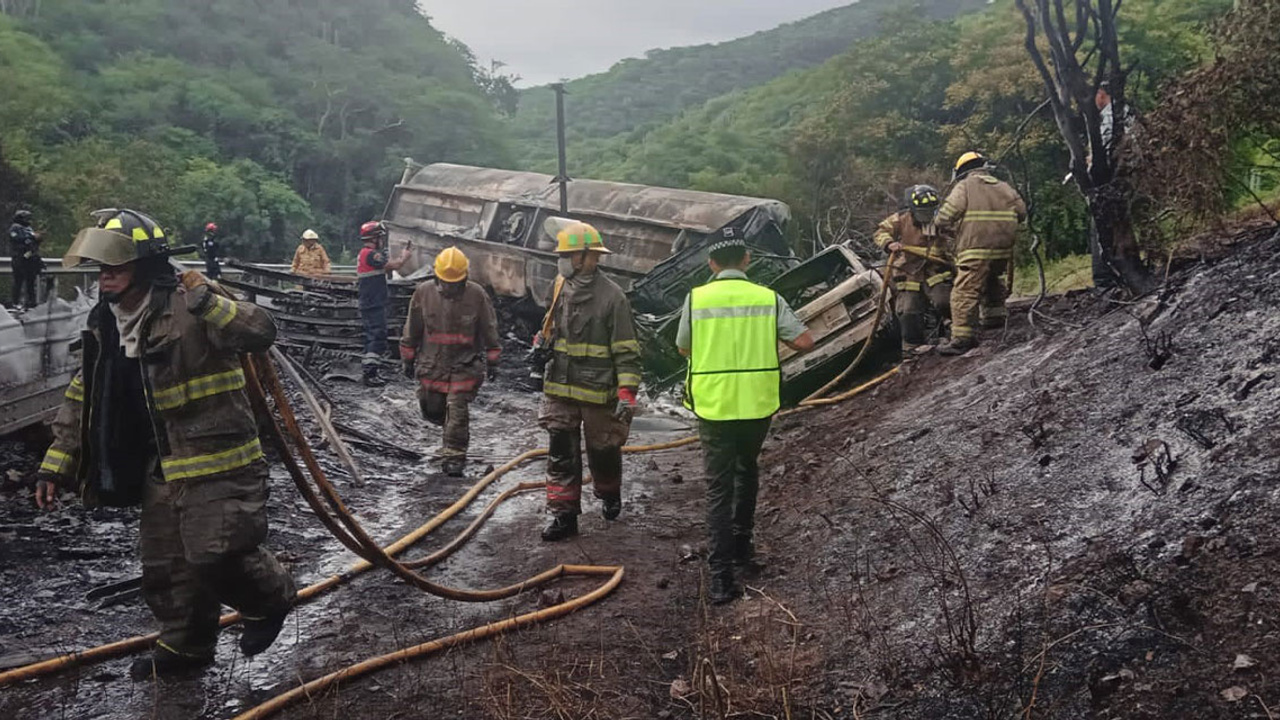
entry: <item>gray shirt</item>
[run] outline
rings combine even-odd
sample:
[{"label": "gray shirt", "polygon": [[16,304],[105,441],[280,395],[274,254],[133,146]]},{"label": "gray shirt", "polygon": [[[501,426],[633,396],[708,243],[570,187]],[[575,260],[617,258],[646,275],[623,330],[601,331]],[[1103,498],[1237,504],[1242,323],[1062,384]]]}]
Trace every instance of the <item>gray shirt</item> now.
[{"label": "gray shirt", "polygon": [[[777,310],[776,317],[778,337],[785,342],[792,342],[809,330],[805,324],[801,322],[784,299],[777,295]],[[685,350],[691,350],[691,295],[686,297],[681,314],[676,342],[679,348]],[[720,272],[714,279],[735,279],[748,280],[747,276],[743,271],[735,269],[728,269]]]}]

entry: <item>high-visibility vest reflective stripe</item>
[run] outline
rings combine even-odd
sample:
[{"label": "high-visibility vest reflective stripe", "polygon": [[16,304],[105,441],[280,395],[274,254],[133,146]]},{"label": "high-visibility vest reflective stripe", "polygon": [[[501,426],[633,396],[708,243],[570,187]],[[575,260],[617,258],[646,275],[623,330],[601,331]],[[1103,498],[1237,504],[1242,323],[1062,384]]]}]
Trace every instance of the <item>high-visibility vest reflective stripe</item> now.
[{"label": "high-visibility vest reflective stripe", "polygon": [[739,278],[714,281],[692,290],[690,304],[691,345],[685,404],[702,419],[716,421],[763,419],[772,416],[780,408],[780,386],[781,378],[777,329],[777,295],[770,289]]}]

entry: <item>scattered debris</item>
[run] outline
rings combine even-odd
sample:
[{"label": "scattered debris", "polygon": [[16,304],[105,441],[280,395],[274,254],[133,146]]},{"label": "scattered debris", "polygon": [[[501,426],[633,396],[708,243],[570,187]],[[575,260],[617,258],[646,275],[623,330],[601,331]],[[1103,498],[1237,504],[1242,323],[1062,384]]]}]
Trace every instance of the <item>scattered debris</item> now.
[{"label": "scattered debris", "polygon": [[1233,686],[1222,691],[1220,694],[1227,702],[1238,702],[1248,696],[1249,692],[1245,687],[1239,686]]},{"label": "scattered debris", "polygon": [[1233,671],[1239,671],[1251,669],[1257,666],[1257,661],[1248,655],[1242,653],[1236,655],[1232,665]]}]

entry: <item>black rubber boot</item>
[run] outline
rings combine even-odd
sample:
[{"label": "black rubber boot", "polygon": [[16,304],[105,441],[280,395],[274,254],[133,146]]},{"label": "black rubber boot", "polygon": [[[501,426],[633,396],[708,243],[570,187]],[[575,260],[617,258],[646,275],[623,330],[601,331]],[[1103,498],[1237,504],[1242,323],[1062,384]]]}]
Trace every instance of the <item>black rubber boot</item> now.
[{"label": "black rubber boot", "polygon": [[731,570],[713,572],[709,592],[709,599],[712,604],[719,605],[729,603],[738,597],[739,593]]},{"label": "black rubber boot", "polygon": [[959,356],[977,347],[978,343],[974,338],[953,340],[938,348],[938,354],[946,356]]},{"label": "black rubber boot", "polygon": [[745,564],[753,562],[755,558],[755,548],[751,537],[737,534],[734,538],[734,559],[736,563]]},{"label": "black rubber boot", "polygon": [[288,610],[260,619],[244,619],[243,624],[243,632],[239,642],[242,653],[246,656],[253,656],[266,650],[273,644],[281,631],[288,614]]},{"label": "black rubber boot", "polygon": [[576,515],[555,515],[550,523],[544,529],[541,535],[543,541],[552,542],[563,540],[578,535],[578,524]]},{"label": "black rubber boot", "polygon": [[463,458],[447,458],[442,461],[442,469],[445,474],[451,477],[463,477],[464,471],[466,460]]},{"label": "black rubber boot", "polygon": [[381,377],[378,366],[364,366],[362,382],[367,387],[382,387],[387,384],[386,380]]},{"label": "black rubber boot", "polygon": [[135,681],[145,681],[155,678],[194,674],[213,663],[214,658],[212,654],[195,656],[177,653],[157,644],[151,656],[136,658],[130,666],[130,677]]},{"label": "black rubber boot", "polygon": [[606,498],[602,499],[602,515],[605,520],[610,521],[616,520],[622,510],[622,501],[619,496],[614,498]]}]

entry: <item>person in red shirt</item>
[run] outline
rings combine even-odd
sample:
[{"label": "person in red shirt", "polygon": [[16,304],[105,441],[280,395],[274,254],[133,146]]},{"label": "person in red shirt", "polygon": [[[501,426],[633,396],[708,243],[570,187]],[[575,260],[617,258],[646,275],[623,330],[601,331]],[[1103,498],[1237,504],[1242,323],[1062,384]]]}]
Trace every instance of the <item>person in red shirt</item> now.
[{"label": "person in red shirt", "polygon": [[385,225],[378,221],[369,221],[361,226],[360,239],[364,246],[359,253],[357,262],[358,300],[364,338],[364,355],[362,361],[363,384],[370,387],[380,387],[387,383],[379,374],[380,359],[386,355],[388,342],[387,313],[388,292],[387,275],[391,272],[397,270],[407,261],[410,252],[407,246],[397,259],[390,261],[387,250],[384,246],[387,233]]}]

